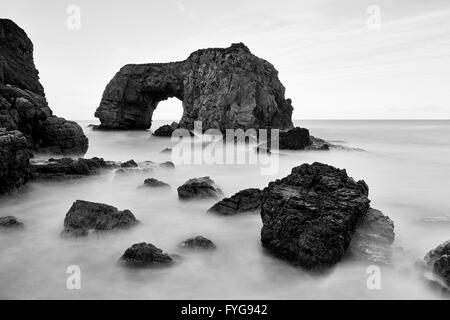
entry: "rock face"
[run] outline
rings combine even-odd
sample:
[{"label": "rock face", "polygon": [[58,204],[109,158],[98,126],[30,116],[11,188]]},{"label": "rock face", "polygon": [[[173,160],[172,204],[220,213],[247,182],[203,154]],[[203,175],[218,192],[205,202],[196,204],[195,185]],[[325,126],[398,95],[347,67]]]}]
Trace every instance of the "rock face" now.
[{"label": "rock face", "polygon": [[270,127],[282,129],[289,129],[293,127],[291,119],[292,108],[290,99],[285,99],[285,89],[278,78],[278,73],[272,64],[253,55],[243,43],[237,43],[228,48],[219,48],[199,50],[191,54],[186,60],[172,63],[132,64],[124,66],[107,85],[95,115],[101,122],[100,128],[109,129],[148,129],[151,125],[152,115],[159,102],[174,96],[182,101],[183,115],[179,127],[191,130],[194,128],[194,121],[202,121],[202,129],[206,130],[211,128],[223,131],[228,128],[263,128]]},{"label": "rock face", "polygon": [[202,236],[195,236],[197,237],[190,238],[186,240],[181,243],[181,247],[185,248],[194,249],[202,249],[209,250],[216,249],[216,245],[210,240]]},{"label": "rock face", "polygon": [[103,231],[128,228],[138,223],[134,215],[128,210],[119,211],[116,207],[100,203],[96,203],[87,201],[77,200],[72,206],[68,212],[64,221],[64,229],[63,234],[67,234],[75,236],[85,236],[91,231]]},{"label": "rock face", "polygon": [[12,21],[7,19],[0,19],[0,127],[9,130],[20,130],[27,139],[31,148],[38,151],[65,154],[84,154],[88,147],[88,141],[80,126],[74,122],[54,116],[46,101],[44,90],[39,81],[39,77],[33,61],[33,44],[24,31]]},{"label": "rock face", "polygon": [[19,221],[13,216],[3,216],[5,217],[0,217],[0,228],[18,228],[23,227],[23,223]]},{"label": "rock face", "polygon": [[173,263],[173,261],[171,257],[163,252],[163,251],[150,243],[139,243],[133,245],[125,251],[119,261],[128,266],[133,267],[146,267],[162,265],[167,265]]},{"label": "rock face", "polygon": [[436,248],[428,252],[425,258],[426,265],[431,268],[434,274],[444,281],[447,286],[450,286],[450,241],[447,241]]},{"label": "rock face", "polygon": [[368,261],[372,263],[388,265],[391,264],[392,247],[395,237],[393,221],[378,210],[370,208],[362,218],[354,235],[351,241],[348,253],[350,257],[360,260]]},{"label": "rock face", "polygon": [[355,182],[345,171],[320,163],[315,163],[311,165],[306,164],[293,168],[291,174],[280,180],[269,183],[268,187],[263,190],[261,212],[263,224],[261,235],[262,245],[274,254],[296,265],[309,269],[321,270],[331,266],[340,261],[348,248],[359,221],[369,209],[368,188],[364,181]]},{"label": "rock face", "polygon": [[29,160],[32,155],[28,148],[27,141],[23,134],[16,130],[12,131],[8,131],[0,128],[0,194],[6,193],[21,187],[25,183],[30,179],[30,167]]},{"label": "rock face", "polygon": [[170,125],[164,125],[158,128],[153,134],[154,136],[167,137],[171,137],[173,132],[179,127],[179,124],[176,122],[172,122],[172,124]]},{"label": "rock face", "polygon": [[177,189],[178,193],[179,199],[184,200],[188,200],[198,198],[196,199],[213,198],[217,198],[223,194],[221,190],[210,177],[202,177],[200,178],[192,178],[187,181]]},{"label": "rock face", "polygon": [[213,205],[207,212],[216,213],[222,215],[234,215],[243,212],[250,211],[259,210],[261,206],[261,190],[256,188],[251,188],[240,191],[229,198],[225,198]]}]

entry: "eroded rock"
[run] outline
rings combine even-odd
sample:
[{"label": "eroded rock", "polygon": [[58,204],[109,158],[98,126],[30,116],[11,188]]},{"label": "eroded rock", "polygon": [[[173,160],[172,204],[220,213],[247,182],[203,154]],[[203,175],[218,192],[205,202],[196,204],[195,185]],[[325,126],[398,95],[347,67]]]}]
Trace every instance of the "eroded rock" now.
[{"label": "eroded rock", "polygon": [[261,206],[261,190],[256,188],[249,188],[240,191],[234,195],[228,198],[225,198],[213,205],[207,212],[223,215],[234,215],[243,212],[250,211],[259,210]]},{"label": "eroded rock", "polygon": [[122,256],[119,261],[127,266],[134,267],[147,267],[156,266],[169,265],[173,263],[173,259],[169,255],[165,253],[160,249],[150,243],[146,243],[142,242],[142,243],[135,244],[128,248]]}]

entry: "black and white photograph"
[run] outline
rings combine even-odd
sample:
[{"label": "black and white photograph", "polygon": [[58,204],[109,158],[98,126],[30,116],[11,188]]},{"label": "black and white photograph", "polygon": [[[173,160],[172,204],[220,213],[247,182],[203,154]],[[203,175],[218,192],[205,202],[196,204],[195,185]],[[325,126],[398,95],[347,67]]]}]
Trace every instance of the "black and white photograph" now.
[{"label": "black and white photograph", "polygon": [[391,300],[450,300],[450,0],[132,0],[128,1],[84,0],[2,0],[0,6],[0,300],[112,300],[179,301],[170,310],[178,319],[194,315],[201,319],[247,315],[243,319],[275,319],[276,313],[268,301]]}]

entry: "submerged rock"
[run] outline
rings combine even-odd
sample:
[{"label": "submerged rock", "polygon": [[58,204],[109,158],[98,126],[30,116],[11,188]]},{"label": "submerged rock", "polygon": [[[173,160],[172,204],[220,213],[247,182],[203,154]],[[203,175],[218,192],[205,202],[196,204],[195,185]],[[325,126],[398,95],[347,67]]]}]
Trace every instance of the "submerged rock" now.
[{"label": "submerged rock", "polygon": [[388,265],[391,264],[392,247],[395,237],[393,221],[378,210],[370,208],[363,216],[351,241],[348,254],[351,258],[368,261],[375,263]]},{"label": "submerged rock", "polygon": [[64,234],[69,234],[75,236],[85,236],[91,231],[106,231],[116,229],[122,229],[131,227],[138,223],[138,222],[132,212],[128,210],[119,211],[116,207],[100,203],[88,202],[90,201],[76,200],[66,215],[64,222]]},{"label": "submerged rock", "polygon": [[179,125],[177,122],[172,122],[172,124],[170,125],[164,125],[158,128],[153,134],[154,136],[167,137],[171,137],[173,132],[177,129],[178,129]]},{"label": "submerged rock", "polygon": [[146,243],[142,242],[142,243],[135,244],[128,248],[122,256],[119,261],[124,264],[131,267],[146,267],[155,266],[168,265],[173,263],[173,259],[169,255],[165,253],[160,249],[150,243]]},{"label": "submerged rock", "polygon": [[428,267],[432,270],[433,274],[443,281],[444,281],[447,286],[450,286],[450,240],[449,240],[432,250],[428,252],[424,259]]},{"label": "submerged rock", "polygon": [[261,234],[262,245],[275,255],[301,267],[319,270],[332,266],[341,260],[347,249],[360,220],[369,209],[368,188],[364,181],[355,182],[345,171],[317,162],[311,165],[306,164],[293,168],[291,174],[280,180],[269,183],[268,187],[263,190],[262,197],[261,215],[263,223]]},{"label": "submerged rock", "polygon": [[0,128],[0,194],[7,193],[19,188],[29,180],[31,173],[29,161],[32,155],[28,148],[27,140],[22,133],[16,130],[10,131]]},{"label": "submerged rock", "polygon": [[0,228],[19,228],[24,226],[22,222],[18,221],[16,217],[12,216],[3,216],[5,217],[0,217]]},{"label": "submerged rock", "polygon": [[170,161],[165,161],[167,162],[160,163],[159,166],[166,168],[172,169],[176,167],[175,166],[174,163]]},{"label": "submerged rock", "polygon": [[234,215],[238,213],[249,211],[259,210],[261,206],[261,190],[256,188],[249,188],[240,191],[234,195],[229,198],[225,198],[213,205],[207,212],[216,213],[222,215]]},{"label": "submerged rock", "polygon": [[170,188],[170,185],[162,181],[152,178],[147,178],[149,179],[145,179],[144,182],[143,187],[160,188]]},{"label": "submerged rock", "polygon": [[216,245],[210,240],[202,236],[195,236],[197,237],[190,238],[182,242],[180,246],[184,248],[195,249],[202,249],[209,250],[216,249]]},{"label": "submerged rock", "polygon": [[194,178],[190,179],[187,181],[177,189],[178,193],[179,199],[186,200],[198,198],[202,199],[203,198],[216,198],[220,197],[223,193],[221,190],[210,177],[206,176],[208,177]]},{"label": "submerged rock", "polygon": [[159,153],[172,153],[172,149],[170,148],[166,148],[164,149]]}]

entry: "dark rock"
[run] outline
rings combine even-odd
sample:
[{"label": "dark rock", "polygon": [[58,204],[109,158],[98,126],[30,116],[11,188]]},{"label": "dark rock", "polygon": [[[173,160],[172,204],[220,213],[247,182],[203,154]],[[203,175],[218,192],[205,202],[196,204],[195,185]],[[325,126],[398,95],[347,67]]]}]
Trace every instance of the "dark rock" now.
[{"label": "dark rock", "polygon": [[315,136],[310,136],[310,140],[311,142],[309,146],[304,149],[309,150],[314,150],[319,151],[321,150],[326,151],[330,149],[330,147],[335,147],[334,145],[322,139],[314,137]]},{"label": "dark rock", "polygon": [[170,186],[170,185],[162,181],[153,178],[149,178],[144,180],[144,187],[161,188],[169,188]]},{"label": "dark rock", "polygon": [[133,245],[127,249],[120,259],[120,262],[128,266],[133,267],[148,267],[153,266],[168,265],[173,263],[173,259],[169,255],[165,253],[160,249],[150,243],[139,243]]},{"label": "dark rock", "polygon": [[315,163],[311,165],[306,164],[293,168],[291,174],[284,178],[270,183],[263,191],[262,198],[261,214],[263,223],[261,234],[262,245],[274,254],[296,265],[309,269],[321,270],[334,265],[342,259],[348,247],[360,220],[369,208],[368,189],[366,184],[362,181],[355,182],[345,171],[320,163]]},{"label": "dark rock", "polygon": [[179,124],[176,122],[172,122],[172,124],[170,125],[164,125],[158,128],[153,134],[154,136],[167,137],[171,137],[173,132],[179,127]]},{"label": "dark rock", "polygon": [[100,203],[88,202],[90,201],[76,200],[66,215],[64,222],[64,229],[63,233],[78,236],[85,236],[91,231],[106,231],[116,229],[122,229],[131,227],[138,223],[134,215],[128,210],[119,211],[116,207]]},{"label": "dark rock", "polygon": [[213,205],[207,212],[216,213],[222,215],[234,215],[238,213],[249,211],[259,210],[261,207],[261,190],[256,188],[251,188],[240,191],[229,198],[225,198]]},{"label": "dark rock", "polygon": [[311,143],[310,137],[309,130],[304,128],[297,127],[287,131],[279,131],[279,150],[285,149],[294,150],[302,150],[308,147]]},{"label": "dark rock", "polygon": [[228,48],[219,48],[199,50],[193,53],[184,61],[170,63],[132,64],[124,66],[109,83],[104,91],[100,105],[95,114],[100,120],[102,128],[125,129],[147,129],[151,127],[152,115],[159,102],[175,96],[182,101],[184,112],[178,127],[190,130],[194,130],[194,121],[202,120],[202,130],[217,129],[223,132],[227,128],[238,128],[242,129],[268,127],[288,129],[293,127],[291,119],[292,113],[291,99],[285,99],[285,89],[279,80],[277,72],[272,64],[253,55],[243,43],[237,43]]},{"label": "dark rock", "polygon": [[129,160],[125,162],[121,163],[120,167],[121,166],[123,168],[129,168],[138,167],[138,164],[132,159],[130,160]]},{"label": "dark rock", "polygon": [[167,162],[160,163],[159,166],[167,168],[175,168],[175,167],[174,163],[170,161],[165,161]]},{"label": "dark rock", "polygon": [[432,250],[428,252],[424,259],[428,267],[432,269],[434,275],[443,280],[447,286],[450,286],[450,240],[449,240]]},{"label": "dark rock", "polygon": [[0,194],[7,193],[19,188],[30,179],[30,167],[29,160],[32,155],[28,148],[27,140],[22,133],[16,130],[12,131],[7,131],[4,129],[0,128]]},{"label": "dark rock", "polygon": [[31,149],[41,152],[48,152],[66,154],[84,154],[88,147],[88,141],[80,126],[74,122],[53,116],[45,97],[44,90],[39,81],[39,77],[33,61],[33,44],[24,31],[12,21],[7,19],[0,19],[0,126],[9,130],[18,130],[22,132],[28,141]]},{"label": "dark rock", "polygon": [[23,227],[23,223],[17,220],[17,218],[13,216],[3,216],[5,217],[0,217],[0,228],[14,228]]},{"label": "dark rock", "polygon": [[221,190],[210,177],[202,177],[200,178],[192,178],[187,181],[177,189],[178,193],[179,199],[183,200],[187,200],[197,198],[217,198],[223,194]]},{"label": "dark rock", "polygon": [[205,249],[207,250],[216,249],[216,245],[210,240],[202,236],[195,236],[197,237],[190,238],[181,243],[181,247],[185,248],[194,249]]},{"label": "dark rock", "polygon": [[172,149],[170,148],[166,148],[162,150],[161,153],[171,153],[172,151]]},{"label": "dark rock", "polygon": [[378,210],[370,208],[363,216],[353,237],[348,251],[348,255],[355,259],[363,260],[381,264],[389,265],[391,263],[392,245],[395,237],[393,221]]}]

